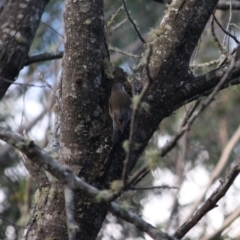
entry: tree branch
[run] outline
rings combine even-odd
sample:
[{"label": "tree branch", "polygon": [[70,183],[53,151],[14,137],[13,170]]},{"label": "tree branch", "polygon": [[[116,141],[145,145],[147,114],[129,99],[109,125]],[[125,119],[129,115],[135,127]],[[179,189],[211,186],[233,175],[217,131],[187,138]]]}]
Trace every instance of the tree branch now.
[{"label": "tree branch", "polygon": [[[159,154],[159,157],[164,157],[169,151],[173,149],[177,143],[178,141],[187,130],[189,130],[192,125],[201,112],[203,112],[206,108],[212,101],[223,85],[227,80],[229,76],[232,72],[235,66],[236,55],[232,60],[232,61],[229,67],[225,70],[224,74],[221,79],[215,87],[210,95],[207,100],[203,103],[201,105],[199,109],[194,115],[192,111],[189,113],[191,116],[187,121],[185,120],[183,121],[183,125],[177,134],[162,148]],[[126,183],[121,186],[118,190],[118,191],[113,192],[106,196],[105,200],[110,201],[114,200],[121,195],[124,191],[126,189],[130,186],[134,184],[139,178],[147,172],[149,171],[149,167],[148,163],[146,163],[131,176]],[[196,107],[200,103],[197,101],[195,105]],[[192,109],[195,109],[194,105]]]},{"label": "tree branch", "polygon": [[59,59],[63,57],[63,53],[65,52],[61,51],[58,51],[60,52],[52,53],[44,53],[36,55],[30,56],[27,58],[25,62],[25,66],[30,65],[30,64],[49,60]]},{"label": "tree branch", "polygon": [[[41,113],[37,116],[31,121],[29,123],[19,127],[16,131],[17,133],[22,134],[23,132],[24,131],[29,132],[36,124],[39,121],[50,111],[53,105],[53,101],[54,99],[51,95],[50,98],[48,100],[48,105],[44,107],[44,108]],[[6,160],[8,153],[12,147],[12,146],[11,146],[7,144],[0,146],[0,166],[2,167],[6,167],[12,164],[12,159],[9,159],[9,161],[6,161]],[[40,184],[40,181],[36,181],[39,182]]]},{"label": "tree branch", "polygon": [[216,9],[223,10],[229,10],[230,8],[230,4],[232,4],[232,10],[240,10],[240,3],[238,2],[232,2],[234,3],[226,2],[220,2],[219,4],[218,2]]},{"label": "tree branch", "polygon": [[[221,227],[215,230],[211,235],[207,236],[205,236],[199,240],[216,240],[218,236],[219,240],[220,239],[219,237],[222,232],[233,222],[240,216],[240,206],[238,207],[229,215],[227,217],[224,221]],[[239,239],[238,237],[234,239]]]},{"label": "tree branch", "polygon": [[213,17],[217,24],[225,34],[232,38],[235,42],[235,43],[239,44],[239,42],[237,38],[238,37],[236,37],[226,30],[225,30],[218,20],[215,15],[215,13],[213,13]]},{"label": "tree branch", "polygon": [[134,21],[131,17],[126,5],[126,0],[122,0],[123,5],[126,13],[129,20],[133,26],[133,27],[142,43],[144,44],[146,43],[142,36],[141,35],[141,34],[138,29],[138,28],[135,23]]},{"label": "tree branch", "polygon": [[209,180],[208,182],[201,193],[197,199],[194,203],[194,204],[191,208],[190,212],[185,218],[183,221],[183,222],[187,221],[190,217],[196,210],[204,198],[209,188],[212,184],[219,176],[222,172],[226,165],[229,159],[231,153],[234,147],[238,142],[240,137],[240,125],[238,128],[232,136],[230,140],[228,142],[223,150],[223,151],[219,160],[218,163],[215,168],[212,172],[209,178]]},{"label": "tree branch", "polygon": [[100,197],[101,193],[98,189],[90,185],[79,178],[67,167],[61,164],[57,161],[52,158],[48,153],[36,145],[35,145],[33,141],[29,141],[25,139],[20,135],[7,130],[0,126],[0,138],[15,147],[25,155],[33,162],[52,174],[55,177],[63,184],[67,185],[70,189],[75,190],[79,190],[84,193],[91,198],[92,201],[94,201],[98,198],[100,203],[101,203],[111,212],[117,216],[129,222],[133,223],[136,227],[145,232],[155,239],[167,239],[172,240],[176,239],[165,233],[159,231],[139,217],[138,215],[124,209],[114,202],[108,203],[103,199],[105,198]]},{"label": "tree branch", "polygon": [[[28,5],[22,0],[17,2],[13,2],[5,1],[4,6],[0,12],[0,21],[1,23],[0,36],[6,36],[1,38],[0,45],[1,50],[0,53],[0,78],[8,79],[14,81],[18,75],[20,71],[24,66],[28,55],[29,49],[35,35],[43,12],[46,5],[49,1],[45,0],[40,1],[36,0],[29,1]],[[0,81],[0,101],[11,84],[11,83],[4,82]],[[22,4],[27,7],[19,7]]]},{"label": "tree branch", "polygon": [[141,106],[143,100],[149,88],[153,82],[154,81],[151,76],[149,68],[150,60],[152,53],[152,48],[150,45],[149,51],[146,57],[146,69],[148,76],[148,80],[144,87],[139,95],[134,95],[133,98],[133,111],[130,126],[130,131],[128,145],[128,150],[126,154],[126,158],[124,162],[122,178],[123,182],[123,187],[127,186],[126,185],[127,177],[129,173],[130,162],[131,162],[133,156],[134,140],[137,123]]},{"label": "tree branch", "polygon": [[[219,2],[216,7],[216,9],[223,10],[229,10],[230,8],[230,4],[232,4],[232,10],[240,10],[240,3],[236,2],[232,3],[228,2]],[[173,1],[171,0],[151,0],[159,3],[169,4]]]},{"label": "tree branch", "polygon": [[130,187],[130,190],[146,190],[161,189],[179,189],[178,187],[166,185],[162,185],[158,186],[154,186],[140,187]]},{"label": "tree branch", "polygon": [[214,20],[216,19],[215,16],[215,11],[214,11],[212,16],[211,23],[211,31],[213,38],[214,42],[216,46],[225,57],[229,57],[230,54],[224,49],[224,46],[222,46],[215,33],[214,24]]},{"label": "tree branch", "polygon": [[211,195],[204,203],[195,213],[190,219],[186,222],[174,233],[174,237],[181,239],[190,229],[198,223],[205,214],[214,208],[217,207],[217,203],[227,192],[240,172],[240,158],[239,156],[233,167],[229,172],[226,177],[222,182],[221,180],[221,184]]},{"label": "tree branch", "polygon": [[[169,11],[163,19],[159,27],[154,30],[150,36],[149,43],[153,47],[153,52],[151,59],[150,69],[154,82],[149,89],[144,99],[150,107],[150,114],[141,113],[139,119],[136,134],[136,138],[138,142],[138,148],[134,149],[132,160],[130,164],[130,169],[132,169],[150,139],[162,120],[167,117],[175,110],[175,106],[185,101],[200,92],[198,88],[195,88],[195,78],[189,69],[189,61],[201,34],[213,10],[217,3],[217,0],[203,0],[199,1],[195,0],[186,0],[182,1],[173,1],[169,8],[175,11]],[[140,63],[135,75],[139,75],[142,83],[146,83],[148,79],[147,73],[145,67]],[[204,9],[196,13],[193,9]],[[206,82],[201,85],[206,88]],[[160,33],[164,30],[164,34]],[[212,87],[216,85],[216,83]]]}]

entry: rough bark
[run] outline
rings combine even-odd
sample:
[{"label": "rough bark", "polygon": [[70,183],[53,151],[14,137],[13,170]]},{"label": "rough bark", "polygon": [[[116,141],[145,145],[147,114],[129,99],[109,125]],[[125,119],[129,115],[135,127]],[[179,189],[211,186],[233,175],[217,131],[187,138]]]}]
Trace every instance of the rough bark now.
[{"label": "rough bark", "polygon": [[[107,105],[104,101],[103,82],[103,66],[105,49],[104,32],[103,0],[92,2],[87,0],[74,3],[67,0],[64,15],[66,38],[63,62],[62,85],[62,107],[61,130],[61,161],[66,164],[77,174],[83,178],[89,183],[101,189],[101,184],[94,179],[100,174],[104,159],[103,156],[106,154],[109,147],[104,149],[105,142],[103,136],[105,137],[107,128],[102,127],[106,125],[107,113]],[[75,193],[76,215],[76,220],[80,229],[77,235],[77,239],[95,239],[101,226],[106,214],[106,210],[91,202],[89,198],[80,193]]]},{"label": "rough bark", "polygon": [[[110,133],[110,129],[106,127],[111,124],[108,114],[107,96],[103,90],[104,81],[103,66],[106,49],[105,48],[103,12],[103,1],[85,1],[66,1],[66,6],[64,14],[65,30],[66,35],[65,42],[65,48],[63,60],[62,83],[61,91],[62,99],[61,128],[61,142],[60,161],[68,166],[77,174],[82,177],[89,183],[101,189],[102,187],[98,180],[100,177],[105,158],[110,148],[110,139],[106,144],[105,139]],[[36,212],[41,215],[41,219],[36,217],[29,234],[29,238],[44,239],[50,237],[56,239],[67,239],[66,218],[65,219],[63,188],[61,184],[57,181],[53,180],[50,188],[47,189],[50,196],[54,196],[54,198],[49,198],[45,201],[39,201],[36,206]],[[76,219],[80,230],[76,239],[95,239],[107,212],[104,208],[92,203],[89,199],[81,194],[75,193],[76,215]]]},{"label": "rough bark", "polygon": [[[120,178],[125,154],[120,144],[111,148],[111,120],[108,114],[108,100],[111,81],[106,81],[104,74],[104,61],[106,54],[104,35],[103,10],[103,0],[91,1],[86,0],[80,1],[73,1],[67,0],[64,17],[66,38],[65,43],[65,49],[63,61],[62,84],[61,90],[62,96],[61,141],[60,161],[70,167],[75,173],[86,181],[99,189],[106,188],[112,180]],[[139,117],[137,135],[136,139],[140,147],[136,149],[131,164],[132,169],[154,132],[158,127],[162,120],[187,101],[213,88],[223,73],[224,68],[219,70],[216,75],[208,74],[198,77],[193,76],[189,68],[190,57],[211,14],[218,1],[214,0],[174,0],[170,6],[160,26],[151,34],[149,42],[153,48],[150,67],[154,82],[145,100],[150,106],[150,114],[143,114]],[[29,224],[29,231],[25,231],[25,238],[32,239],[67,239],[67,234],[63,190],[62,185],[54,179],[50,185],[39,189],[36,195],[32,218]],[[26,23],[32,13],[36,13],[33,5],[23,19],[24,23],[12,29],[17,29],[10,39],[17,48],[9,48],[10,52],[7,56],[5,51],[1,51],[0,65],[5,64],[0,70],[1,77],[14,79],[25,62],[30,44],[36,25],[26,30]],[[106,210],[99,205],[91,202],[87,197],[77,193],[75,197],[76,210],[76,220],[80,228],[77,239],[95,239],[103,221],[106,215]],[[139,75],[144,83],[148,80],[144,66],[139,68]],[[10,83],[0,82],[0,99],[4,94]],[[24,36],[24,41],[19,43],[17,31],[23,28],[19,36]],[[120,70],[114,76],[124,78]],[[239,77],[239,67],[232,76]],[[47,1],[39,1],[39,7]],[[11,30],[4,39],[9,38]],[[9,73],[10,65],[13,70]],[[1,15],[1,20],[6,15]],[[124,136],[128,136],[127,130]]]},{"label": "rough bark", "polygon": [[11,80],[13,82],[18,75],[20,70],[24,67],[25,61],[27,60],[28,52],[37,29],[44,9],[49,0],[21,0],[17,1],[12,0],[6,1],[0,10],[0,21],[1,25],[0,32],[0,67],[0,101],[4,95],[11,84]]},{"label": "rough bark", "polygon": [[[99,69],[102,65],[103,57],[96,57],[91,59],[91,53],[96,50],[95,41],[91,46],[91,52],[87,52],[91,60],[91,65],[87,60],[81,61],[85,54],[85,49],[89,49],[89,41],[86,42],[83,34],[80,46],[85,43],[84,48],[80,48],[79,57],[75,59],[69,58],[67,54],[70,49],[66,49],[63,65],[64,71],[68,71],[72,74],[65,76],[63,71],[63,84],[62,91],[63,103],[62,134],[61,143],[62,152],[61,156],[64,162],[69,165],[87,181],[100,189],[114,179],[119,178],[122,171],[122,165],[125,155],[120,145],[113,149],[109,149],[109,133],[101,130],[111,128],[111,124],[108,128],[103,127],[107,123],[99,119],[105,119],[107,113],[107,109],[98,104],[101,102],[100,91],[100,85],[105,86],[101,81],[101,73]],[[188,98],[190,93],[194,92],[194,87],[190,90],[186,87],[188,82],[195,80],[189,69],[189,61],[192,53],[217,1],[186,1],[174,1],[169,8],[167,13],[156,34],[151,40],[153,47],[154,53],[151,59],[151,71],[155,81],[146,99],[151,107],[151,114],[140,117],[137,138],[142,145],[136,152],[132,164],[132,168],[153,133],[157,128],[161,120],[173,112],[175,105],[184,101]],[[106,213],[101,207],[91,204],[82,196],[81,200],[77,200],[77,220],[80,225],[82,239],[94,239],[101,225]],[[75,46],[81,36],[75,37],[71,30],[72,35],[66,43],[66,47]],[[104,160],[108,158],[107,153],[110,150],[111,161],[108,171],[103,172]],[[103,49],[103,31],[99,36],[97,49]],[[140,74],[147,82],[147,77],[144,70]],[[88,17],[81,19],[82,24],[83,23],[92,19]],[[66,7],[66,16],[70,14],[74,16]],[[95,8],[91,8],[93,15],[98,17],[98,13],[93,13]],[[85,24],[79,32],[84,34]],[[70,65],[72,61],[75,63],[80,60],[80,64]],[[91,102],[87,99],[90,93],[92,97]],[[98,73],[92,77],[91,74],[98,70]],[[68,34],[68,25],[66,25],[66,34]],[[86,2],[83,8],[87,8],[88,4]],[[92,32],[89,30],[89,36],[91,37]],[[77,23],[73,26],[81,25]],[[108,142],[103,141],[107,138]],[[98,75],[98,81],[95,80]],[[98,52],[97,56],[102,53]]]},{"label": "rough bark", "polygon": [[[196,88],[196,78],[189,69],[189,62],[192,54],[211,14],[218,1],[214,0],[209,1],[205,0],[198,1],[184,0],[180,1],[173,1],[159,27],[151,35],[151,44],[153,48],[153,53],[150,65],[151,70],[154,81],[147,95],[145,100],[150,106],[150,114],[143,113],[139,118],[137,136],[137,141],[141,146],[135,152],[136,159],[132,159],[132,166],[134,166],[137,158],[142,152],[147,143],[163,119],[170,115],[178,107],[191,97],[199,94],[203,94],[204,90],[208,88],[214,82],[202,83],[201,87]],[[142,68],[140,74],[143,81],[149,81],[144,68]]]},{"label": "rough bark", "polygon": [[[123,162],[125,155],[120,144],[111,149],[111,123],[108,115],[107,102],[109,94],[109,84],[104,81],[103,65],[105,50],[103,20],[103,2],[99,0],[93,3],[88,1],[74,2],[67,1],[64,15],[66,36],[63,62],[62,85],[61,153],[61,162],[65,163],[77,174],[91,184],[100,189],[108,186],[109,182],[121,176]],[[199,92],[194,83],[195,78],[189,69],[189,61],[192,53],[217,1],[197,0],[193,1],[185,0],[183,1],[173,1],[160,26],[151,37],[151,42],[153,49],[150,68],[155,81],[145,100],[152,107],[149,115],[144,114],[138,123],[137,140],[142,146],[135,151],[135,156],[132,160],[131,169],[161,121],[172,113],[176,108],[188,99],[209,89],[210,85],[202,84]],[[42,220],[41,227],[43,234],[35,239],[41,239],[48,236],[57,239],[67,239],[67,233],[64,210],[64,201],[61,185],[55,180],[49,190],[54,197],[48,200],[44,208]],[[105,209],[89,200],[86,196],[75,194],[76,206],[76,220],[80,228],[78,239],[95,239],[106,214]],[[148,80],[143,66],[138,72],[145,83]],[[211,81],[211,88],[215,82]],[[39,204],[37,212],[39,212]]]}]

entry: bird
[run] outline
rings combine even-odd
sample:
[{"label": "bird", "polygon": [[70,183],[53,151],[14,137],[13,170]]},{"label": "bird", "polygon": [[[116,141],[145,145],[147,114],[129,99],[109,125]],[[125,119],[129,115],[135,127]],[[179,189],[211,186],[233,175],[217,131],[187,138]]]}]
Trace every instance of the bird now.
[{"label": "bird", "polygon": [[131,117],[132,112],[131,107],[131,98],[127,92],[125,91],[122,83],[114,83],[111,89],[111,95],[109,99],[109,113],[112,119],[113,123],[113,129],[112,140],[113,144],[120,142],[121,134],[124,134],[123,133],[126,126]]}]

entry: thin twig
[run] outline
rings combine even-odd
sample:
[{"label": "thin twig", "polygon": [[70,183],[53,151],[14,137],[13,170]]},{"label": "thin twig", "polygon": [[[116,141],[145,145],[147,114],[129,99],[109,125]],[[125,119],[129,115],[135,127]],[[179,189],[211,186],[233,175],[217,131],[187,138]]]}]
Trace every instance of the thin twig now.
[{"label": "thin twig", "polygon": [[176,219],[176,222],[180,221],[178,217],[174,218],[175,217],[173,216],[178,214],[179,201],[179,197],[180,189],[183,184],[184,180],[186,176],[184,173],[185,167],[184,169],[185,163],[185,157],[186,159],[188,140],[187,142],[188,136],[188,132],[185,132],[185,133],[182,138],[181,141],[182,146],[181,151],[178,151],[178,158],[176,162],[176,173],[175,173],[177,180],[177,186],[180,188],[176,191],[174,191],[172,200],[172,204],[171,211],[169,215],[168,221],[166,222],[165,229],[169,229],[171,222],[174,219],[172,218]]},{"label": "thin twig", "polygon": [[64,38],[64,36],[62,35],[48,24],[40,20],[40,22],[49,28],[58,35],[62,38]]},{"label": "thin twig", "polygon": [[[224,2],[223,1],[219,2],[216,6],[216,10],[217,9],[225,11],[230,9],[230,2]],[[240,3],[238,2],[234,2],[231,4],[232,10],[240,10]],[[151,0],[159,3],[162,3],[171,4],[172,0]]]},{"label": "thin twig", "polygon": [[0,216],[0,219],[10,224],[16,228],[21,228],[25,229],[27,227],[19,225],[18,225],[4,217]]},{"label": "thin twig", "polygon": [[178,187],[166,185],[163,185],[159,186],[154,186],[140,187],[130,187],[130,190],[146,190],[161,189],[179,189]]},{"label": "thin twig", "polygon": [[35,145],[33,141],[25,140],[22,136],[11,131],[7,130],[0,126],[0,139],[7,142],[19,150],[28,157],[31,161],[40,166],[42,166],[45,170],[49,172],[61,182],[61,183],[66,185],[73,190],[78,190],[82,192],[87,196],[93,201],[99,200],[99,204],[107,208],[111,212],[117,216],[129,222],[134,224],[140,230],[145,232],[154,239],[158,240],[163,239],[175,240],[177,239],[163,232],[158,230],[150,224],[145,221],[136,214],[128,210],[122,208],[114,202],[106,202],[104,197],[100,197],[101,193],[98,189],[84,181],[78,177],[66,166],[55,160],[45,151],[36,145]]},{"label": "thin twig", "polygon": [[222,54],[226,56],[229,56],[229,54],[224,48],[219,41],[215,33],[214,27],[215,11],[214,11],[212,15],[211,24],[211,31],[213,38],[215,44]]},{"label": "thin twig", "polygon": [[216,166],[209,177],[208,183],[204,186],[202,191],[192,206],[189,213],[185,217],[183,221],[183,222],[190,218],[193,213],[194,213],[205,197],[208,190],[212,184],[220,175],[228,162],[229,158],[234,147],[238,142],[240,138],[240,125],[238,128],[232,136],[224,148],[218,162]]},{"label": "thin twig", "polygon": [[[228,29],[229,31],[229,25],[232,19],[232,0],[230,0],[230,5],[229,12],[230,10],[229,19],[227,25],[226,31],[223,39],[223,43],[222,43],[224,47],[225,43],[225,42],[228,34],[229,37]],[[223,29],[225,28],[220,28]]]},{"label": "thin twig", "polygon": [[135,180],[132,185],[134,186],[138,184],[141,180],[145,178],[148,173],[150,172],[148,168],[148,171],[141,172],[143,173],[138,177],[139,178]]},{"label": "thin twig", "polygon": [[227,192],[232,185],[237,176],[239,175],[240,171],[240,158],[239,156],[235,163],[233,168],[229,171],[226,177],[222,182],[221,184],[211,195],[204,203],[195,213],[191,218],[190,218],[175,232],[174,237],[181,239],[190,229],[198,223],[205,214],[214,208],[217,207],[217,203]]},{"label": "thin twig", "polygon": [[127,56],[130,57],[135,58],[139,58],[143,57],[140,55],[136,55],[129,52],[126,52],[110,45],[109,48],[110,51],[114,51]]},{"label": "thin twig", "polygon": [[132,157],[134,145],[134,135],[137,124],[137,117],[142,101],[146,94],[149,88],[153,82],[153,80],[151,76],[149,66],[150,62],[150,58],[152,54],[152,48],[150,45],[149,51],[147,56],[146,69],[148,80],[141,92],[139,96],[138,96],[133,96],[133,110],[132,117],[130,125],[130,129],[129,140],[128,144],[129,148],[127,152],[126,158],[124,162],[123,172],[122,176],[123,184],[124,188],[126,185],[127,176],[130,162]]},{"label": "thin twig", "polygon": [[213,15],[214,19],[218,25],[225,34],[229,36],[238,44],[240,43],[236,37],[222,27],[222,26],[218,20],[215,16],[216,15]]},{"label": "thin twig", "polygon": [[[211,94],[208,98],[206,102],[200,106],[200,108],[197,114],[193,115],[192,118],[189,119],[189,124],[192,124],[196,118],[199,114],[201,112],[211,103],[215,96],[221,88],[229,76],[235,65],[236,57],[236,55],[232,60],[230,65],[228,69],[226,71],[224,75],[216,86]],[[179,231],[180,233],[177,233],[173,236],[177,237],[181,238],[181,237],[185,235],[187,231],[193,227],[201,218],[206,212],[211,210],[215,205],[212,205],[212,200],[211,203],[211,208],[209,208],[209,202],[207,201],[205,206],[205,210],[207,210],[203,215],[201,211],[201,216],[199,219],[199,211],[194,215],[197,216],[190,219],[192,220],[188,220],[187,224],[185,223],[177,232]],[[217,194],[216,193],[212,194],[213,195],[209,198],[211,199],[211,197],[215,198],[214,194],[215,194],[218,195],[218,191]],[[217,199],[217,201],[222,197],[221,195],[221,197]],[[182,235],[183,233],[181,232],[184,232],[184,235]],[[196,220],[197,219],[196,223],[194,220]],[[179,234],[180,234],[182,236],[180,237]],[[227,189],[230,187],[229,185]],[[187,226],[187,227],[185,226],[186,224]],[[184,230],[181,229],[183,228]]]},{"label": "thin twig", "polygon": [[38,85],[23,83],[19,83],[15,82],[12,80],[11,80],[4,78],[0,77],[0,81],[2,81],[10,83],[16,85],[28,87],[33,87],[44,88],[48,86],[45,85]]},{"label": "thin twig", "polygon": [[217,60],[213,60],[208,62],[195,64],[191,64],[190,67],[191,69],[204,68],[212,66],[217,64],[222,60],[220,59],[215,59]]},{"label": "thin twig", "polygon": [[[217,64],[217,68],[219,68],[225,64],[226,64],[226,63],[228,59],[228,57],[224,55],[224,59],[223,57],[222,60],[220,56],[220,61],[218,65]],[[230,57],[232,57],[234,53],[235,55],[237,48],[237,47],[233,49],[230,53]]]},{"label": "thin twig", "polygon": [[135,30],[138,36],[141,41],[141,42],[145,44],[146,42],[142,36],[141,35],[135,23],[134,22],[134,21],[131,17],[126,5],[126,0],[122,0],[123,5],[129,20],[133,26],[133,27]]},{"label": "thin twig", "polygon": [[114,31],[123,25],[128,19],[127,16],[126,18],[112,27],[112,31]]},{"label": "thin twig", "polygon": [[55,98],[58,105],[60,112],[61,110],[61,105],[60,100],[58,96],[55,91],[49,83],[48,83],[40,72],[38,72],[38,75],[41,81],[43,81],[50,90]]},{"label": "thin twig", "polygon": [[[221,239],[220,236],[221,233],[226,230],[227,227],[238,218],[239,218],[240,214],[240,206],[233,210],[232,213],[228,215],[222,224],[220,228],[216,229],[213,233],[208,236],[205,235],[204,237],[199,240],[206,240]],[[234,238],[237,239],[239,239],[239,237]],[[223,236],[221,236],[222,238],[223,240]]]},{"label": "thin twig", "polygon": [[[47,104],[43,106],[43,108],[41,112],[33,119],[26,124],[17,128],[15,131],[20,134],[24,133],[22,132],[24,131],[29,132],[36,124],[39,121],[48,113],[51,111],[54,103],[54,98],[50,92],[49,91],[47,98]],[[11,146],[8,145],[7,149],[5,149],[4,145],[0,147],[0,163],[2,159],[1,158],[2,156],[4,160],[4,157],[2,155],[6,154],[6,152],[8,152],[11,147]],[[3,150],[4,149],[6,150]]]},{"label": "thin twig", "polygon": [[230,22],[230,26],[234,26],[236,28],[240,30],[240,28],[237,24],[231,23]]},{"label": "thin twig", "polygon": [[122,9],[123,11],[123,5],[121,5],[117,10],[111,17],[110,19],[106,24],[106,28],[109,30],[115,19],[121,11]]},{"label": "thin twig", "polygon": [[[175,147],[178,141],[187,130],[189,130],[190,126],[188,126],[190,117],[192,116],[195,110],[198,106],[200,103],[202,98],[200,96],[196,101],[192,107],[187,113],[185,117],[182,122],[181,127],[177,134],[162,148],[159,154],[160,157],[163,157]],[[137,173],[133,175],[129,181],[131,180],[135,184],[137,183],[145,176],[150,172],[149,169],[148,164],[145,164],[142,168],[142,169],[137,170],[140,172],[135,172]]]},{"label": "thin twig", "polygon": [[[189,130],[191,126],[194,122],[201,112],[203,112],[208,105],[212,102],[215,96],[224,84],[234,67],[235,66],[236,56],[232,59],[230,66],[225,72],[223,76],[219,82],[215,87],[212,92],[209,96],[205,103],[202,103],[202,104],[197,112],[191,116],[191,117],[187,122],[171,140],[162,148],[159,154],[159,157],[163,157],[176,145],[178,141],[185,132],[185,131]],[[131,186],[136,182],[138,178],[144,174],[149,171],[149,165],[145,164],[137,171],[133,174],[131,178],[129,178],[125,185],[121,188],[117,192],[111,193],[104,198],[108,201],[111,201],[115,199],[120,196],[123,191],[123,190],[127,188],[127,186]]]},{"label": "thin twig", "polygon": [[191,107],[187,112],[182,122],[181,127],[182,129],[187,123],[187,122],[192,115],[199,105],[202,99],[202,97],[200,97],[195,101],[197,102],[193,103]]}]

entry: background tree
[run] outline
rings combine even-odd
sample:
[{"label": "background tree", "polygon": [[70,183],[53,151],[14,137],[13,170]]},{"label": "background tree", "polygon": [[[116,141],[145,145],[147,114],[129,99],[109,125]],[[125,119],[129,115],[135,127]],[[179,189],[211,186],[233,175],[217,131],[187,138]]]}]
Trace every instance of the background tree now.
[{"label": "background tree", "polygon": [[[120,220],[110,215],[106,218],[105,229],[107,229],[108,221],[116,227],[121,223],[118,239],[128,236],[143,237],[142,230],[156,239],[174,239],[170,235],[174,233],[174,237],[181,238],[209,211],[215,207],[217,202],[232,184],[239,171],[239,162],[234,166],[226,179],[221,182],[218,192],[204,202],[210,187],[221,176],[225,176],[233,160],[238,156],[238,118],[228,118],[238,111],[238,91],[234,86],[218,95],[218,99],[209,106],[219,90],[239,83],[239,66],[234,48],[237,44],[238,16],[232,11],[239,8],[238,2],[198,1],[174,1],[167,8],[163,19],[159,25],[164,8],[160,1],[143,4],[141,1],[131,1],[121,7],[121,2],[99,0],[93,3],[86,1],[66,1],[64,13],[64,53],[61,76],[58,82],[58,90],[52,97],[52,93],[57,87],[56,80],[59,74],[59,63],[53,62],[40,63],[36,70],[33,63],[62,57],[62,38],[49,27],[39,22],[42,14],[42,20],[58,30],[62,23],[52,20],[51,16],[59,16],[63,5],[62,1],[51,1],[43,14],[47,1],[14,3],[7,1],[2,6],[0,14],[1,23],[0,96],[4,96],[1,114],[1,123],[6,128],[14,128],[14,121],[21,122],[18,132],[30,131],[30,138],[37,140],[37,135],[41,135],[41,146],[49,145],[48,151],[51,156],[67,166],[80,178],[78,179],[30,141],[8,132],[1,127],[0,138],[19,149],[23,154],[21,158],[35,183],[36,191],[32,206],[32,212],[26,228],[10,227],[12,221],[28,215],[33,187],[22,175],[22,167],[18,157],[8,145],[2,145],[0,161],[6,182],[1,181],[3,193],[3,207],[2,236],[11,239],[17,238],[16,229],[24,230],[23,239],[95,239],[106,216],[108,210],[119,217],[136,225],[141,231],[134,230]],[[119,68],[113,68],[112,61],[127,70],[127,66],[132,66],[133,70],[128,72],[132,87],[136,91],[141,92],[138,97],[133,96],[133,115],[131,123],[124,135],[123,140],[127,139],[130,131],[129,141],[112,147],[111,140],[112,123],[108,113],[108,101],[111,86],[115,81],[124,82],[126,87],[126,74]],[[160,220],[161,227],[156,229],[126,208],[126,204],[121,207],[112,202],[126,191],[132,189],[133,193],[127,193],[118,200],[119,204],[125,200],[140,214],[143,207],[138,203],[146,194],[136,190],[136,184],[148,186],[157,181],[148,174],[150,171],[161,180],[168,174],[164,188],[174,185],[180,189],[162,193],[161,201],[171,196],[172,209],[164,219]],[[222,233],[240,214],[236,205],[230,209],[226,207],[231,201],[226,198],[222,213],[222,227],[209,224],[208,216],[198,224],[199,230],[192,231],[192,236],[210,239]],[[191,193],[186,194],[185,185],[208,174],[212,173],[206,187],[199,197],[184,202],[184,192],[190,199]],[[41,102],[42,109],[28,125],[22,125],[29,112],[25,97],[30,91],[34,95],[38,95]],[[206,26],[211,29],[213,37],[212,41],[209,31],[203,31],[215,7],[229,12],[216,11],[217,19],[221,19],[225,26],[216,28],[213,21]],[[51,111],[54,100],[56,116],[54,130],[50,142],[46,134],[47,130],[52,128],[53,117]],[[21,87],[7,90],[25,65],[31,65],[22,71],[20,81]],[[14,98],[16,103],[21,95],[23,108],[20,114],[17,103],[15,112],[8,109]],[[47,121],[38,133],[33,128],[44,116]],[[38,94],[34,90],[33,78],[37,79],[47,90],[37,87]],[[51,49],[59,52],[52,54],[39,54],[29,58],[34,53]],[[121,59],[115,46],[128,52],[127,57]],[[140,31],[129,14],[128,8],[133,10],[132,15],[136,16]],[[164,139],[172,139],[164,147],[160,147]],[[216,58],[217,60],[198,65],[198,61],[208,61]],[[195,128],[188,132],[197,116]],[[199,206],[204,201],[199,211],[190,218]],[[238,236],[233,231],[229,231],[228,236]],[[98,235],[107,237],[108,233],[103,231]],[[192,174],[199,178],[185,179]],[[199,162],[205,168],[197,169]],[[42,40],[51,39],[48,45]],[[196,100],[192,107],[187,104]],[[135,170],[128,175],[129,171],[135,166]],[[189,63],[194,70],[195,76],[190,69]],[[152,189],[148,195],[155,196]],[[18,207],[12,207],[14,202],[18,203]],[[196,67],[204,67],[208,69],[200,70]],[[97,190],[110,189],[101,193]],[[207,106],[208,110],[199,116]],[[205,175],[201,174],[202,169],[206,170]],[[223,56],[218,57],[219,49]],[[154,28],[148,33],[149,26]],[[158,130],[161,122],[160,137]],[[218,42],[217,38],[226,40]],[[213,72],[205,73],[213,68]],[[74,205],[76,210],[70,208]],[[181,136],[181,141],[176,145]],[[65,207],[67,212],[62,211]]]}]

